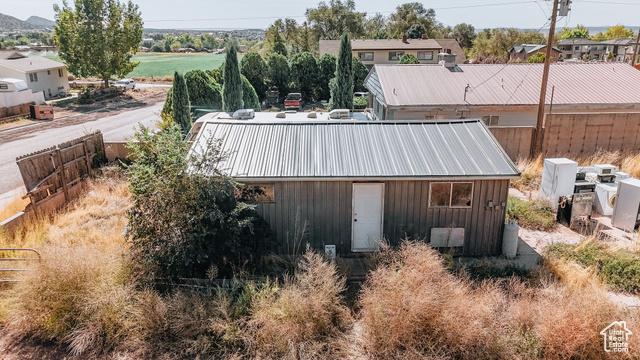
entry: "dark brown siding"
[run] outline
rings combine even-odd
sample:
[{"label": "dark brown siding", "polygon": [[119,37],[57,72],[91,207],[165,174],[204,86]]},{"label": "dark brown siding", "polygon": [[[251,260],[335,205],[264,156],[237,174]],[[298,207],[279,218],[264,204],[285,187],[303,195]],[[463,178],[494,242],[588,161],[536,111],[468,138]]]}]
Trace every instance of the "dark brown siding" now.
[{"label": "dark brown siding", "polygon": [[[384,210],[384,236],[392,244],[397,244],[405,237],[422,239],[428,243],[432,227],[465,227],[465,246],[456,253],[467,255],[500,255],[506,207],[501,205],[507,201],[509,180],[484,180],[474,182],[472,207],[468,209],[452,208],[432,208],[428,207],[429,181],[385,181]],[[324,245],[335,244],[339,254],[349,254],[351,249],[352,181],[283,181],[275,183],[274,193],[275,201],[271,203],[261,203],[257,205],[257,212],[270,224],[279,245],[278,251],[285,252],[293,246],[294,233],[300,233],[306,222],[306,233],[302,246],[306,243],[317,249],[323,249]],[[488,206],[489,201],[493,201],[493,206]]]}]

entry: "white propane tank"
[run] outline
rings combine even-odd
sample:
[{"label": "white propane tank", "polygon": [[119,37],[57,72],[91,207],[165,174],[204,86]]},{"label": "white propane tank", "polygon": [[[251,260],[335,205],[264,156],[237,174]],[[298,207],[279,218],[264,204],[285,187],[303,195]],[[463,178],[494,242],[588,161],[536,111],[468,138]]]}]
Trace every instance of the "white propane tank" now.
[{"label": "white propane tank", "polygon": [[505,225],[503,237],[502,252],[505,257],[511,259],[515,258],[517,254],[518,244],[518,237],[519,227],[514,221],[510,221]]}]

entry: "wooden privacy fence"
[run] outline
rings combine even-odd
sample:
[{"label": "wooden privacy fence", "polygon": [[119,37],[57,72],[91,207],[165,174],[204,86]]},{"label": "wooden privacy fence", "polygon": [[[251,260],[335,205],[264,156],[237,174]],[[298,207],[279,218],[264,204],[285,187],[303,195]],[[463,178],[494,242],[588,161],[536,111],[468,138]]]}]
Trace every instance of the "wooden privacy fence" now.
[{"label": "wooden privacy fence", "polygon": [[16,158],[27,192],[24,198],[29,197],[34,210],[38,212],[39,208],[49,209],[60,206],[78,195],[81,189],[81,182],[86,176],[91,175],[92,169],[105,160],[105,153],[102,132],[99,131],[62,144],[30,154]]}]

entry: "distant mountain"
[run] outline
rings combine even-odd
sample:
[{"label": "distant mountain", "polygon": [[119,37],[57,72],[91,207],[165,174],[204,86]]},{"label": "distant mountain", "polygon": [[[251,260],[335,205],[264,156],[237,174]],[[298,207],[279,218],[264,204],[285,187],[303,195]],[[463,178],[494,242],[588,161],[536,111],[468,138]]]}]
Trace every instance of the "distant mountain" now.
[{"label": "distant mountain", "polygon": [[39,28],[54,28],[52,27],[56,24],[54,21],[44,18],[36,16],[32,16],[25,20],[25,22]]},{"label": "distant mountain", "polygon": [[10,31],[11,30],[25,30],[34,29],[38,28],[38,27],[24,21],[18,19],[14,17],[0,13],[0,30]]}]

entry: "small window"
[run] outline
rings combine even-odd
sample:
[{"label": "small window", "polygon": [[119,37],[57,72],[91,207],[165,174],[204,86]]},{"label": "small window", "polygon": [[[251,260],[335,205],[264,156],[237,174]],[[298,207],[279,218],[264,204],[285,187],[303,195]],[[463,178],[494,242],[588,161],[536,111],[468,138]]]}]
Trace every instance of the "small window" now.
[{"label": "small window", "polygon": [[248,185],[239,186],[236,190],[236,198],[240,201],[249,203],[272,202],[274,201],[274,184],[250,184]]},{"label": "small window", "polygon": [[473,190],[473,183],[469,182],[432,182],[430,184],[429,207],[444,207],[467,208],[471,207]]},{"label": "small window", "polygon": [[47,70],[47,75],[51,75],[51,74],[50,70]]},{"label": "small window", "polygon": [[59,77],[63,77],[63,69],[58,69],[58,73]]},{"label": "small window", "polygon": [[0,84],[0,89],[5,90],[9,89],[8,88],[8,84]]},{"label": "small window", "polygon": [[418,51],[417,56],[418,54],[418,60],[433,60],[433,51]]},{"label": "small window", "polygon": [[491,115],[487,116],[482,116],[482,120],[484,121],[487,126],[498,126],[499,124],[499,115]]},{"label": "small window", "polygon": [[580,49],[580,47],[579,46],[575,46],[574,49],[575,51],[579,51]]},{"label": "small window", "polygon": [[359,52],[358,55],[361,61],[373,61],[374,59],[374,53],[372,52]]},{"label": "small window", "polygon": [[392,51],[394,52],[389,52],[389,60],[400,60],[404,54],[404,52],[400,51]]},{"label": "small window", "polygon": [[64,88],[64,86],[60,86],[59,88],[58,86],[58,90],[63,90]]},{"label": "small window", "polygon": [[30,82],[37,82],[38,80],[38,78],[37,73],[31,73],[29,74],[30,80]]}]

